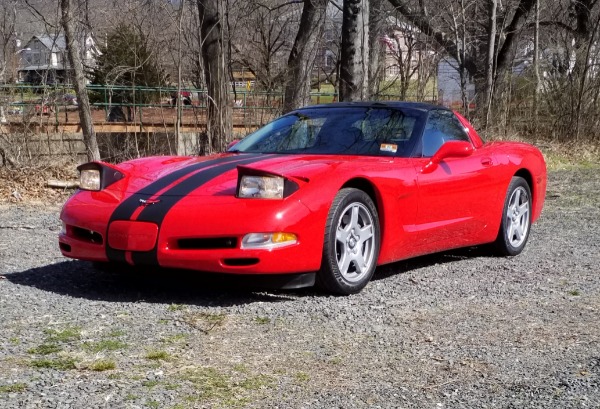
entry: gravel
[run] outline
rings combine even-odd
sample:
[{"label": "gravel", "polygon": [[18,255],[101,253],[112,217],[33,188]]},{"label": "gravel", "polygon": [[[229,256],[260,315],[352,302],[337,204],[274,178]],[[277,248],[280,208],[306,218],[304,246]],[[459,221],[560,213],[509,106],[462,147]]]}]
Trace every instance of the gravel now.
[{"label": "gravel", "polygon": [[291,291],[250,290],[229,277],[204,277],[172,271],[135,273],[125,271],[99,272],[86,262],[66,260],[59,254],[56,237],[59,231],[58,206],[0,204],[0,408],[13,408],[403,408],[600,408],[600,167],[552,171],[544,214],[533,228],[525,253],[513,258],[488,257],[481,249],[464,249],[379,267],[374,280],[361,294],[348,297],[325,296],[310,289]]}]

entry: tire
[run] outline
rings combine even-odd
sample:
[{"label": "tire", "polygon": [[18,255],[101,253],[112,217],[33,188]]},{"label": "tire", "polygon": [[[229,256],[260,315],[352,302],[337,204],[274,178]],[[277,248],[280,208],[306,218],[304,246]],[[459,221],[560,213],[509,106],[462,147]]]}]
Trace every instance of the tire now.
[{"label": "tire", "polygon": [[531,224],[531,214],[532,204],[530,187],[526,181],[522,177],[515,176],[511,180],[504,203],[500,228],[494,246],[497,254],[503,256],[514,256],[520,254],[526,245],[529,235]]},{"label": "tire", "polygon": [[328,215],[325,229],[322,264],[317,276],[317,284],[323,289],[335,294],[346,295],[358,293],[365,287],[370,280],[376,268],[380,247],[380,227],[376,208],[370,197],[363,191],[352,188],[344,188],[338,192],[333,202]]}]

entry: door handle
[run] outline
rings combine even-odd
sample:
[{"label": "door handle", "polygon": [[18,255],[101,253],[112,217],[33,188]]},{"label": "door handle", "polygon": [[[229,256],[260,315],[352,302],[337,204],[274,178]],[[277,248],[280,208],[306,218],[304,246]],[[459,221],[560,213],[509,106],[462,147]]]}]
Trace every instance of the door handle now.
[{"label": "door handle", "polygon": [[481,164],[484,166],[489,166],[493,165],[493,161],[492,159],[488,157],[485,157],[481,159]]}]

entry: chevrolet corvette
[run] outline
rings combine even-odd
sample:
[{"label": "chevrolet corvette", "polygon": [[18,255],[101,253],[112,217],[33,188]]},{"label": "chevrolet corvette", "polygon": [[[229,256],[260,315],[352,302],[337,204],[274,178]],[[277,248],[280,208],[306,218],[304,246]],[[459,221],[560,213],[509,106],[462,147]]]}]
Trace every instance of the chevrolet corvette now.
[{"label": "chevrolet corvette", "polygon": [[60,215],[63,224],[58,243],[63,256],[110,265],[153,266],[218,273],[265,276],[277,275],[289,278],[287,288],[318,284],[325,291],[345,295],[359,292],[367,285],[377,266],[417,256],[468,246],[483,245],[496,255],[517,256],[526,245],[532,225],[542,213],[546,188],[546,165],[541,152],[532,145],[514,142],[484,142],[464,117],[444,107],[420,103],[388,102],[356,102],[308,106],[282,116],[231,146],[226,152],[206,157],[161,156],[141,158],[117,164],[93,162],[80,165],[80,187],[65,204]]}]

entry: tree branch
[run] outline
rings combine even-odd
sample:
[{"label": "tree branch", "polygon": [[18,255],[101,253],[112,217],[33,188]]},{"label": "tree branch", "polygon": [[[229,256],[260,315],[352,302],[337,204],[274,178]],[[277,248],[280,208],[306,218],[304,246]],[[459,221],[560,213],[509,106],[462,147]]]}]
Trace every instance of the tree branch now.
[{"label": "tree branch", "polygon": [[[449,35],[433,27],[431,20],[419,13],[414,11],[402,0],[389,0],[392,6],[410,22],[426,35],[432,38],[454,58],[458,61],[459,59],[459,50],[456,43],[449,38]],[[465,57],[464,66],[471,75],[475,75],[477,71],[477,65],[474,60],[466,56]]]}]

